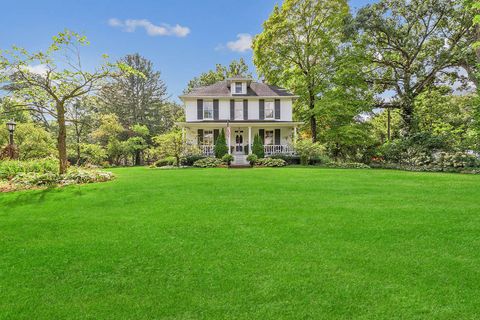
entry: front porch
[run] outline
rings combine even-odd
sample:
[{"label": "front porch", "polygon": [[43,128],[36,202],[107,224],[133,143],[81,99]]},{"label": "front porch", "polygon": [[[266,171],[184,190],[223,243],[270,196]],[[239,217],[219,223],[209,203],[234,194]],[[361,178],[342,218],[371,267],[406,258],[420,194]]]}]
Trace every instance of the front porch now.
[{"label": "front porch", "polygon": [[207,156],[213,156],[215,143],[222,130],[224,130],[229,153],[233,155],[247,155],[252,153],[252,148],[255,135],[259,135],[263,143],[265,156],[270,156],[276,154],[295,155],[293,144],[297,137],[297,122],[282,122],[278,121],[264,122],[250,122],[246,123],[230,122],[206,122],[188,122],[179,124],[182,129],[184,141],[188,144],[198,146],[203,154]]},{"label": "front porch", "polygon": [[[277,154],[295,155],[293,145],[285,144],[283,145],[264,145],[264,150],[265,156],[269,156]],[[212,144],[208,145],[204,144],[198,145],[203,155],[208,156],[214,156],[214,145]],[[244,147],[244,151],[236,152],[238,151],[233,150],[234,146],[231,146],[231,154],[249,154],[252,147],[248,145]]]}]

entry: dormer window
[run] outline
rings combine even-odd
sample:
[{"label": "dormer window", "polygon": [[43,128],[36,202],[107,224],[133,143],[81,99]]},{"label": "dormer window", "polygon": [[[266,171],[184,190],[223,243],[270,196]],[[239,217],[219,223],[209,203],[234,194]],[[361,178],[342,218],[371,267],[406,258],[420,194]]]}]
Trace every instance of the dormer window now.
[{"label": "dormer window", "polygon": [[235,82],[235,93],[238,94],[242,94],[243,92],[243,86],[242,82]]}]

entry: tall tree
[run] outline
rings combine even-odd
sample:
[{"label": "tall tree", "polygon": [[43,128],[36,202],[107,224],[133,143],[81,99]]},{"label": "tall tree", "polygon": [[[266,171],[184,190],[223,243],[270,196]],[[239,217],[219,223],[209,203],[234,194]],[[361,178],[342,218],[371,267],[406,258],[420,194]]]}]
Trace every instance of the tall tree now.
[{"label": "tall tree", "polygon": [[80,162],[81,158],[81,145],[87,141],[89,131],[92,127],[93,117],[94,117],[93,112],[94,98],[90,96],[85,96],[72,101],[72,105],[67,109],[67,120],[71,125],[66,129],[70,131],[66,138],[71,137],[71,141],[74,146],[76,153],[76,160],[77,166]]},{"label": "tall tree", "polygon": [[331,79],[335,71],[336,56],[344,38],[345,22],[349,15],[349,8],[346,0],[285,0],[281,7],[276,6],[270,16],[265,22],[263,32],[256,36],[253,43],[254,57],[254,62],[259,72],[269,83],[285,87],[293,91],[300,96],[297,106],[306,106],[306,108],[300,107],[300,116],[309,122],[313,142],[317,140],[317,128],[316,105],[322,95],[330,88],[332,83]]},{"label": "tall tree", "polygon": [[117,115],[123,126],[127,128],[137,124],[142,124],[147,126],[150,132],[157,134],[166,130],[161,127],[163,114],[166,107],[167,89],[160,72],[155,70],[152,62],[137,53],[124,56],[119,62],[128,66],[138,71],[138,73],[131,73],[127,72],[119,75],[101,89],[99,96],[102,102],[101,111],[108,114],[112,113]]},{"label": "tall tree", "polygon": [[[31,53],[22,48],[15,47],[0,54],[0,81],[6,83],[5,89],[9,90],[16,97],[15,101],[21,101],[20,107],[51,117],[56,121],[58,126],[57,145],[59,156],[59,173],[65,173],[67,166],[66,126],[68,109],[74,100],[97,90],[103,81],[117,71],[122,65],[105,62],[100,66],[91,71],[85,71],[82,67],[79,48],[89,44],[86,37],[72,31],[66,30],[53,37],[53,41],[47,50]],[[42,72],[36,72],[33,66],[39,67]],[[102,58],[107,59],[106,54]]]},{"label": "tall tree", "polygon": [[468,39],[472,31],[472,14],[467,11],[455,0],[382,0],[377,3],[368,5],[360,10],[357,16],[358,24],[363,35],[366,57],[371,63],[370,68],[366,70],[371,82],[380,93],[391,91],[395,92],[395,96],[391,104],[401,109],[403,134],[408,136],[414,128],[414,99],[434,83],[461,78],[455,68],[465,56],[465,47],[468,43]]},{"label": "tall tree", "polygon": [[200,76],[196,77],[189,81],[187,87],[184,91],[185,94],[191,91],[192,89],[203,86],[207,86],[234,76],[241,76],[252,77],[252,75],[249,71],[248,66],[242,57],[238,60],[233,60],[228,66],[224,66],[220,64],[216,64],[215,70],[210,70],[201,74]]}]

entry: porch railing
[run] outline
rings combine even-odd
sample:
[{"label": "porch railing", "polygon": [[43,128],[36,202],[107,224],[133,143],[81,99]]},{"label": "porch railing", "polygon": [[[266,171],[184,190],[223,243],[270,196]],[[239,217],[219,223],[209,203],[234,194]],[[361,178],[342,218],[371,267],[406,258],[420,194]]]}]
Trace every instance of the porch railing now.
[{"label": "porch railing", "polygon": [[[276,154],[278,154],[295,155],[295,151],[293,147],[290,145],[264,145],[264,152],[266,156],[270,156]],[[213,156],[214,154],[214,146],[212,145],[198,145],[202,153],[206,156]]]},{"label": "porch railing", "polygon": [[205,156],[210,156],[214,155],[214,146],[212,145],[199,145],[199,147],[202,152]]},{"label": "porch railing", "polygon": [[295,152],[292,146],[288,145],[264,145],[264,152],[266,156],[268,156],[276,154],[282,154],[293,155],[296,153]]}]

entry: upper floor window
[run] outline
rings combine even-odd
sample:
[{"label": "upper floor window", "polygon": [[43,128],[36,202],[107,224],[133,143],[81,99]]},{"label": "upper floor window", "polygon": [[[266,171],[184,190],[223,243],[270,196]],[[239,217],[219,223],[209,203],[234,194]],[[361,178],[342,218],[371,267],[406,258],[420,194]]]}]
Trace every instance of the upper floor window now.
[{"label": "upper floor window", "polygon": [[213,101],[204,101],[203,104],[203,119],[210,120],[212,120],[214,117],[213,105]]},{"label": "upper floor window", "polygon": [[235,101],[234,115],[234,119],[237,120],[243,120],[243,101]]},{"label": "upper floor window", "polygon": [[242,94],[243,92],[243,86],[241,82],[235,82],[235,93],[238,94]]},{"label": "upper floor window", "polygon": [[265,119],[273,119],[274,117],[274,102],[272,101],[265,101]]}]

